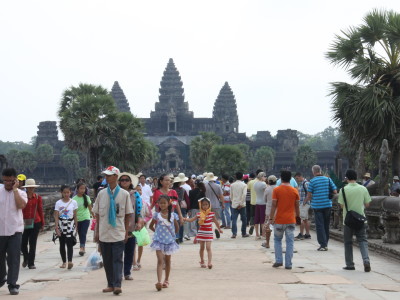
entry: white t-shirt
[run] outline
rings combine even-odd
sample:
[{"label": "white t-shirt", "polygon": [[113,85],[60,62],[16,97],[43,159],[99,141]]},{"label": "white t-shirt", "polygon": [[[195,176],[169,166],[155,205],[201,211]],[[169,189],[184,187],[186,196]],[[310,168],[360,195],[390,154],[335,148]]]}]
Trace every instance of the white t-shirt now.
[{"label": "white t-shirt", "polygon": [[150,186],[146,184],[142,185],[141,183],[140,185],[142,189],[142,193],[141,197],[143,201],[144,201],[150,205],[151,205],[150,201],[150,197],[154,196]]},{"label": "white t-shirt", "polygon": [[186,184],[181,185],[181,189],[182,187],[186,192],[189,197],[189,191],[192,189],[189,184],[185,183]]},{"label": "white t-shirt", "polygon": [[73,217],[73,212],[78,209],[78,205],[76,201],[71,199],[70,198],[71,203],[67,202],[65,202],[61,199],[57,201],[55,205],[55,210],[59,212],[59,217],[62,219],[72,219]]}]

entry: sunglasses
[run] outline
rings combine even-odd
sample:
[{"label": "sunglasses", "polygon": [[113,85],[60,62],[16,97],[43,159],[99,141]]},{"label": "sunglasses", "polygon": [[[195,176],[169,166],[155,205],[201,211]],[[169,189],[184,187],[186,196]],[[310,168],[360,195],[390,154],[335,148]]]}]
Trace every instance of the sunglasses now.
[{"label": "sunglasses", "polygon": [[119,182],[129,182],[132,180],[128,179],[120,179]]}]

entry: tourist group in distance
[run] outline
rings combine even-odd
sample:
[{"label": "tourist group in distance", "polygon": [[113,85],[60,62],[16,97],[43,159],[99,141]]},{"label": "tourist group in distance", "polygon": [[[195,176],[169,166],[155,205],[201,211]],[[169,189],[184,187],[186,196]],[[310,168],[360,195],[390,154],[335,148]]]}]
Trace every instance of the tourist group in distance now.
[{"label": "tourist group in distance", "polygon": [[[184,173],[174,174],[163,174],[153,178],[120,171],[116,166],[109,166],[97,178],[97,182],[90,187],[84,179],[78,179],[73,187],[66,185],[60,186],[60,198],[55,204],[53,241],[59,244],[61,263],[58,267],[69,270],[73,268],[74,247],[79,244],[78,256],[85,256],[88,230],[93,230],[93,241],[97,243],[106,276],[102,293],[122,294],[122,280],[133,280],[132,271],[140,271],[144,248],[147,244],[156,253],[157,279],[155,287],[158,292],[170,286],[171,256],[179,251],[179,245],[184,242],[199,245],[199,269],[213,269],[212,241],[221,238],[221,233],[231,231],[230,239],[254,237],[261,247],[270,248],[272,234],[275,257],[272,267],[292,270],[294,242],[313,238],[310,232],[311,223],[315,223],[316,240],[320,246],[315,250],[322,252],[328,251],[329,231],[332,214],[332,198],[338,196],[338,202],[343,208],[345,264],[343,270],[355,270],[353,258],[352,239],[355,234],[359,245],[365,273],[370,272],[371,268],[368,252],[364,208],[368,206],[371,199],[366,187],[370,180],[366,174],[364,184],[357,184],[357,173],[353,170],[346,170],[345,187],[338,190],[331,178],[323,174],[320,166],[312,166],[313,179],[307,180],[301,173],[284,170],[277,174],[267,174],[262,169],[248,175],[239,172],[217,176],[210,172],[186,177]],[[7,168],[2,171],[2,183],[0,187],[0,206],[2,210],[0,217],[0,288],[7,283],[10,295],[18,295],[20,287],[17,283],[20,268],[36,269],[35,260],[38,236],[45,224],[42,197],[35,191],[39,186],[33,179],[17,173],[15,169]],[[285,235],[286,250],[283,258],[282,241]],[[299,233],[295,236],[296,225],[300,226]],[[152,241],[148,231],[153,232]]]}]

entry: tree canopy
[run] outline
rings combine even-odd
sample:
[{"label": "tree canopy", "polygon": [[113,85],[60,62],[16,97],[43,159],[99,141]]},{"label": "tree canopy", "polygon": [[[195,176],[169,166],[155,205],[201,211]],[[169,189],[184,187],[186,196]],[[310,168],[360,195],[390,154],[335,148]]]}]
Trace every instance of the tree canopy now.
[{"label": "tree canopy", "polygon": [[210,153],[207,165],[207,169],[213,172],[220,175],[227,174],[231,175],[238,171],[245,172],[248,167],[248,163],[244,154],[240,148],[234,145],[215,145],[212,149]]}]

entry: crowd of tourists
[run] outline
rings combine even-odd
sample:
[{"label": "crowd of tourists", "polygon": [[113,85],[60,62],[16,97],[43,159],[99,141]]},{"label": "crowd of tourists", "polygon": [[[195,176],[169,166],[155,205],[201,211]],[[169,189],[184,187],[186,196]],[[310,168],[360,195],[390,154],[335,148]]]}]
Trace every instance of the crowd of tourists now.
[{"label": "crowd of tourists", "polygon": [[[270,239],[273,232],[275,260],[272,266],[292,269],[293,248],[294,242],[312,238],[310,232],[310,221],[313,216],[319,251],[328,251],[330,219],[333,195],[337,193],[337,187],[329,177],[323,175],[320,166],[316,165],[312,167],[313,178],[309,181],[299,172],[292,177],[292,172],[285,170],[281,171],[278,178],[273,174],[267,175],[262,169],[248,175],[238,172],[234,174],[223,174],[217,178],[212,172],[186,177],[184,173],[174,174],[164,174],[153,178],[120,171],[117,167],[109,166],[97,178],[97,182],[90,188],[84,179],[78,179],[74,187],[63,185],[60,189],[60,199],[55,204],[54,210],[55,228],[52,241],[58,241],[61,260],[60,268],[73,269],[74,245],[79,241],[79,255],[84,257],[88,230],[94,230],[94,242],[98,243],[106,276],[107,286],[101,291],[120,295],[122,279],[133,280],[131,271],[140,271],[144,245],[143,240],[149,230],[154,232],[150,248],[155,251],[157,260],[157,281],[155,286],[158,291],[169,287],[169,278],[171,270],[171,256],[179,250],[179,244],[189,241],[199,245],[200,268],[213,269],[212,241],[219,238],[223,231],[231,230],[231,239],[253,237],[261,242],[260,246],[270,249]],[[0,207],[4,213],[0,214],[0,287],[7,283],[11,295],[19,294],[18,278],[20,265],[24,268],[35,269],[36,246],[39,232],[45,224],[42,197],[36,193],[36,181],[9,168],[3,170],[0,191]],[[343,208],[344,221],[348,211],[355,211],[362,216],[371,199],[365,185],[358,184],[356,171],[348,170],[346,174],[347,186],[341,189],[338,201]],[[344,223],[345,270],[355,270],[352,249],[352,238],[354,234],[359,244],[365,272],[371,271],[366,234],[366,223],[356,228]],[[282,242],[284,235],[286,243],[285,258],[282,252]],[[300,226],[298,236],[294,236],[296,224]],[[241,220],[239,235],[238,230],[239,215]],[[23,260],[20,264],[20,248]]]}]

